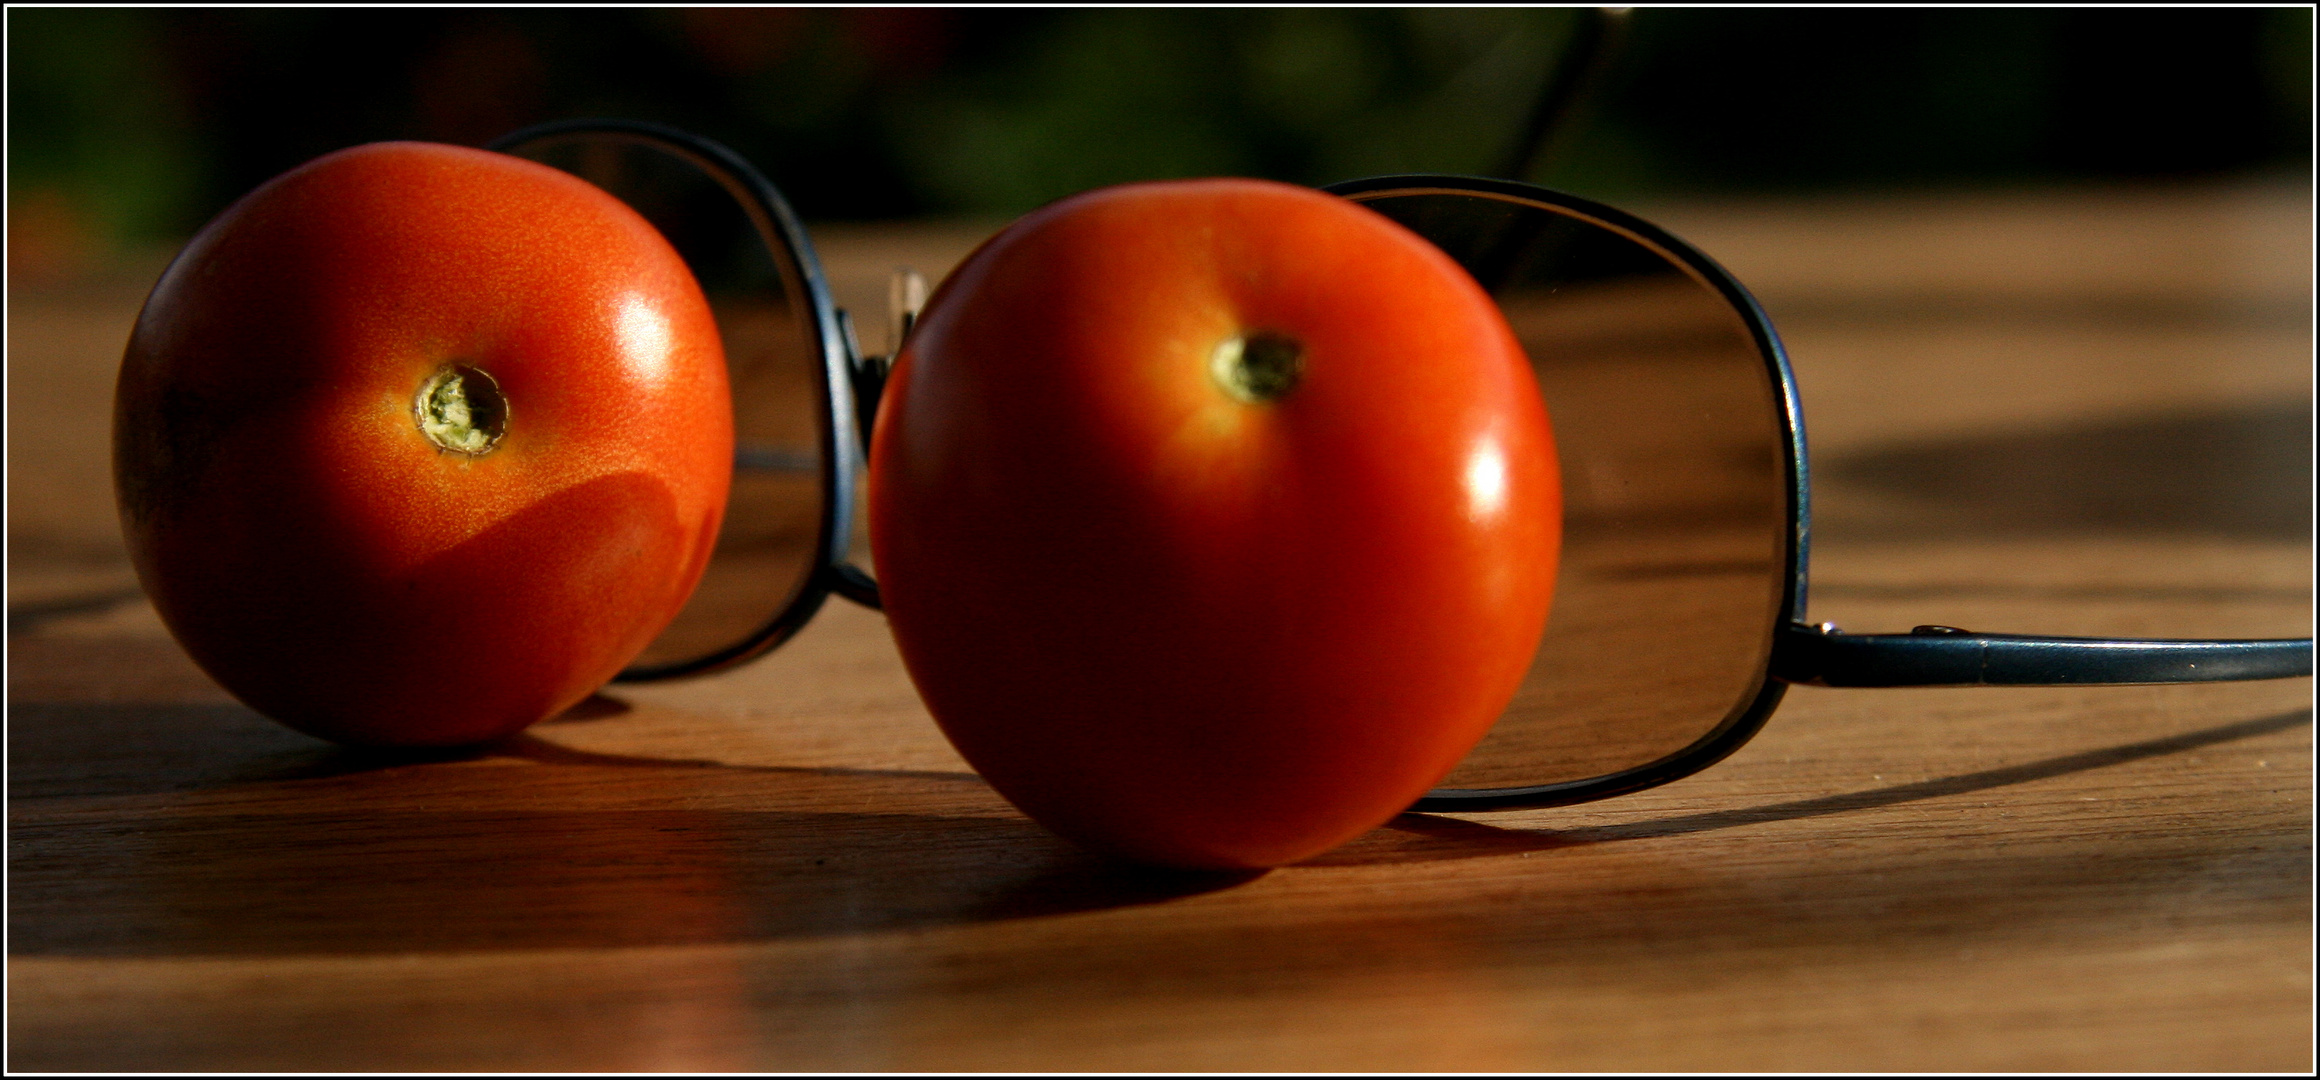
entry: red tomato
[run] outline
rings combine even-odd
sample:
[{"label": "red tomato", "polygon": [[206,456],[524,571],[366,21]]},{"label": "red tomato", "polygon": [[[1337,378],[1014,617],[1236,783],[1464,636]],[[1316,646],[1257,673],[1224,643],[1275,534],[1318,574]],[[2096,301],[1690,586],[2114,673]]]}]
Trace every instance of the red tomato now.
[{"label": "red tomato", "polygon": [[450,146],[386,142],[330,154],[270,181],[206,226],[163,275],[141,313],[119,374],[115,433],[116,477],[125,534],[142,582],[173,633],[205,671],[255,709],[312,735],[359,744],[452,745],[500,737],[576,704],[615,674],[673,618],[708,563],[730,480],[733,429],[721,347],[709,308],[687,267],[651,225],[611,196],[565,173],[512,157]]},{"label": "red tomato", "polygon": [[936,719],[969,762],[1022,811],[1076,842],[1156,863],[1203,868],[1263,868],[1308,857],[1389,820],[1447,773],[1482,736],[1521,682],[1544,627],[1560,544],[1560,489],[1546,414],[1525,358],[1494,303],[1458,265],[1417,235],[1356,204],[1306,189],[1244,179],[1137,184],[1087,193],[1033,213],[983,245],[936,291],[893,371],[877,424],[870,479],[870,534],[890,623],[909,671]]}]

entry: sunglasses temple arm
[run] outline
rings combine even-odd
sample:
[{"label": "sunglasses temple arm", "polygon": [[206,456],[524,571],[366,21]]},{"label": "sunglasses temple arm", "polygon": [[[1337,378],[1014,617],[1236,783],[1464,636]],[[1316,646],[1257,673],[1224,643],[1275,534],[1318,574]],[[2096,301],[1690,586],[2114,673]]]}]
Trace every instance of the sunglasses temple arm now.
[{"label": "sunglasses temple arm", "polygon": [[1552,158],[1554,149],[1569,138],[1570,123],[1592,90],[1597,87],[1623,43],[1631,9],[1621,7],[1595,8],[1579,11],[1571,36],[1525,121],[1525,125],[1494,175],[1520,181],[1538,173]]},{"label": "sunglasses temple arm", "polygon": [[1848,635],[1831,625],[1789,624],[1776,637],[1771,674],[1784,682],[1833,687],[2120,685],[2251,680],[2311,676],[2315,670],[2313,639],[2231,640],[2118,640],[1976,633],[1943,626],[1921,626],[1906,634]]}]

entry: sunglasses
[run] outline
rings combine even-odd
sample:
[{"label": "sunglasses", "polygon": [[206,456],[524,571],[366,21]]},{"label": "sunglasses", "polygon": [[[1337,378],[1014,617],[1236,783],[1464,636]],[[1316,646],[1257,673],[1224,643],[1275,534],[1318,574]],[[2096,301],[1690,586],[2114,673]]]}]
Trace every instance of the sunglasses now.
[{"label": "sunglasses", "polygon": [[[1906,634],[1855,634],[1805,622],[1810,511],[1804,434],[1793,375],[1774,326],[1744,287],[1703,253],[1652,224],[1607,206],[1516,181],[1407,174],[1323,187],[1406,226],[1450,254],[1495,298],[1530,358],[1552,417],[1564,488],[1564,539],[1552,619],[1523,687],[1484,740],[1415,811],[1473,811],[1579,803],[1657,786],[1697,772],[1733,753],[1760,729],[1790,684],[1849,687],[2141,684],[2286,678],[2313,674],[2313,640],[2118,640],[1991,634],[1923,625]],[[772,183],[729,148],[669,127],[642,122],[587,120],[528,127],[490,146],[576,174],[624,200],[655,224],[692,267],[714,309],[727,353],[737,440],[732,492],[714,557],[689,605],[619,680],[650,681],[721,670],[768,652],[804,626],[832,593],[877,609],[876,581],[849,560],[870,429],[885,372],[925,294],[922,280],[897,275],[883,355],[864,354],[848,314],[837,307],[807,233]]]}]

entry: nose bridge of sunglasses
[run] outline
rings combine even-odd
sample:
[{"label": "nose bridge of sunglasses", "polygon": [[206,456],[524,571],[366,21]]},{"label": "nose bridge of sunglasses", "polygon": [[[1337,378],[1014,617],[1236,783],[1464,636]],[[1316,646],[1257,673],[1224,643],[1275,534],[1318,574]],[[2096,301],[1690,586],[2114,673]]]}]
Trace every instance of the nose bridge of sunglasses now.
[{"label": "nose bridge of sunglasses", "polygon": [[848,368],[854,398],[857,444],[866,461],[871,446],[878,409],[888,377],[927,299],[929,290],[925,277],[911,266],[897,267],[889,278],[885,352],[878,354],[863,353],[853,332],[851,316],[843,311],[838,312],[846,328]]}]

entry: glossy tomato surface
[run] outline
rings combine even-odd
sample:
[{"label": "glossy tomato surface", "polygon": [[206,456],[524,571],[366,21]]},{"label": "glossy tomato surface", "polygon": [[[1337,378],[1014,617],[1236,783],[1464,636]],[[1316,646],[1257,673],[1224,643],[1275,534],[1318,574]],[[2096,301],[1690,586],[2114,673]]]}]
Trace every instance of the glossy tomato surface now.
[{"label": "glossy tomato surface", "polygon": [[909,672],[944,731],[981,775],[1030,816],[1082,844],[1157,863],[1200,868],[1272,867],[1318,853],[1390,819],[1447,773],[1489,728],[1525,675],[1546,621],[1560,542],[1560,491],[1547,417],[1525,358],[1493,302],[1455,262],[1402,226],[1335,196],[1263,181],[1210,180],[1131,185],[1088,193],[1034,212],[985,244],[938,288],[897,362],[878,416],[870,479],[871,538],[888,616]]},{"label": "glossy tomato surface", "polygon": [[356,744],[451,745],[499,737],[568,708],[608,681],[672,619],[707,565],[731,477],[732,421],[721,348],[709,308],[687,267],[651,225],[611,196],[565,173],[500,154],[424,143],[381,143],[329,154],[269,182],[210,223],[175,260],[149,297],[127,349],[117,389],[114,461],[124,529],[141,579],[171,631],[204,669],[254,709],[314,735]]}]

